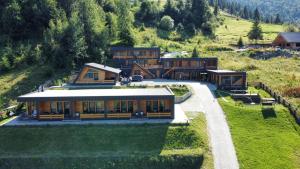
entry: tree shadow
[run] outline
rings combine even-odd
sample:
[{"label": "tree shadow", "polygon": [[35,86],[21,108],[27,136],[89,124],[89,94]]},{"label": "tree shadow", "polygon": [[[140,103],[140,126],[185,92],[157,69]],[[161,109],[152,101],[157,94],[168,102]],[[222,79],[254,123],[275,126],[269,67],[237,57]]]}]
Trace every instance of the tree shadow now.
[{"label": "tree shadow", "polygon": [[264,119],[273,118],[277,118],[276,112],[274,108],[272,107],[266,107],[264,108],[263,106],[262,110],[262,114],[264,118]]}]

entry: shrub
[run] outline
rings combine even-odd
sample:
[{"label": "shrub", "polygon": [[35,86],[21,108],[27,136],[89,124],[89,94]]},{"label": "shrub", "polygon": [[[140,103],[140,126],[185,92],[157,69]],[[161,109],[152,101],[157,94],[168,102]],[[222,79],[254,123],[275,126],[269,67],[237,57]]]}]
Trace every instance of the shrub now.
[{"label": "shrub", "polygon": [[205,49],[207,51],[233,51],[233,49],[228,47],[220,46],[215,46],[211,45],[213,46],[206,46]]},{"label": "shrub", "polygon": [[290,88],[288,89],[283,93],[287,96],[292,97],[300,97],[300,87],[296,87],[298,88]]},{"label": "shrub", "polygon": [[169,16],[163,16],[160,22],[160,28],[167,31],[171,31],[174,27],[174,20]]}]

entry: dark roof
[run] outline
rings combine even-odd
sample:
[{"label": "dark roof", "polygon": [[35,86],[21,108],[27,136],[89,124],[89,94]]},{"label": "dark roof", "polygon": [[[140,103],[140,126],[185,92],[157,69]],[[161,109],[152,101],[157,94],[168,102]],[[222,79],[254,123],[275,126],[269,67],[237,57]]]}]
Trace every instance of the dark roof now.
[{"label": "dark roof", "polygon": [[291,43],[295,42],[293,43],[300,43],[300,32],[283,32],[279,34],[279,35],[283,37],[287,42]]},{"label": "dark roof", "polygon": [[122,71],[119,69],[115,68],[100,64],[94,63],[87,63],[83,66],[87,66],[97,69],[99,69],[107,71],[118,74]]},{"label": "dark roof", "polygon": [[246,72],[244,71],[240,71],[226,70],[207,70],[207,72],[214,73],[222,75],[226,75],[226,74],[230,75],[235,74],[235,75],[238,74],[246,75]]},{"label": "dark roof", "polygon": [[111,47],[112,52],[113,51],[124,50],[156,50],[160,51],[160,48],[158,47],[148,47],[150,48],[144,47]]},{"label": "dark roof", "polygon": [[36,100],[69,100],[84,99],[82,100],[95,99],[116,98],[123,97],[121,98],[138,97],[171,97],[169,96],[174,97],[174,95],[170,89],[166,88],[147,88],[143,89],[97,89],[75,90],[46,90],[43,92],[34,92],[19,96],[17,100],[20,102]]},{"label": "dark roof", "polygon": [[218,60],[218,58],[216,57],[202,58],[203,57],[197,58],[179,58],[181,57],[177,58],[163,58],[163,57],[159,59],[164,60],[186,60],[190,61],[197,60],[195,61],[202,60]]}]

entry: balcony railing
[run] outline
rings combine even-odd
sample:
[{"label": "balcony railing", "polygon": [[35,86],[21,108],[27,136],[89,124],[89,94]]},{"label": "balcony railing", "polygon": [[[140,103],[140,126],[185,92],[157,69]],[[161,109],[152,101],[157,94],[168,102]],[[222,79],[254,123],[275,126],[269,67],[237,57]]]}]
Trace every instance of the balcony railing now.
[{"label": "balcony railing", "polygon": [[43,115],[39,115],[39,120],[63,120],[64,118],[64,114],[41,114]]},{"label": "balcony railing", "polygon": [[171,112],[148,112],[147,115],[148,118],[159,118],[163,117],[167,118],[171,118],[172,115]]},{"label": "balcony railing", "polygon": [[80,119],[104,119],[105,117],[105,115],[103,114],[80,114]]}]

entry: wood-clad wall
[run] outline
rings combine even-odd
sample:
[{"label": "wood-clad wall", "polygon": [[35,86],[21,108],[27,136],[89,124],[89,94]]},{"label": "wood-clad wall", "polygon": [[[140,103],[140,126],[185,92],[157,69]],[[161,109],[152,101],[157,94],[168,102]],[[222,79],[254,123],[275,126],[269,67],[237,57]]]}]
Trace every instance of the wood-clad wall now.
[{"label": "wood-clad wall", "polygon": [[[113,80],[105,80],[106,77],[110,79],[111,78],[116,78],[116,75],[113,73],[102,70],[95,69],[88,67],[84,67],[75,83],[79,84],[90,83],[111,83],[115,81]],[[97,72],[98,74],[98,80],[94,80],[93,78],[88,78],[86,77],[85,79],[86,74],[91,70],[94,72]]]}]

